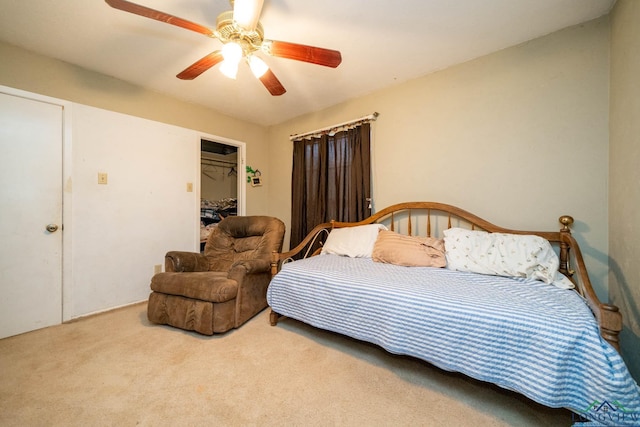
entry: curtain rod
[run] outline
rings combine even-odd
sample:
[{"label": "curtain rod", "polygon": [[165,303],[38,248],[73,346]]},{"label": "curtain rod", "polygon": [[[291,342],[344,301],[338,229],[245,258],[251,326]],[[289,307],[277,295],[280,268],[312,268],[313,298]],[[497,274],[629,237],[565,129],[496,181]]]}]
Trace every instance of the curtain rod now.
[{"label": "curtain rod", "polygon": [[357,119],[334,125],[312,131],[300,134],[294,134],[289,136],[291,141],[304,138],[304,137],[320,133],[324,133],[335,129],[354,124],[363,123],[371,121],[375,121],[379,115],[378,111],[374,113]]}]

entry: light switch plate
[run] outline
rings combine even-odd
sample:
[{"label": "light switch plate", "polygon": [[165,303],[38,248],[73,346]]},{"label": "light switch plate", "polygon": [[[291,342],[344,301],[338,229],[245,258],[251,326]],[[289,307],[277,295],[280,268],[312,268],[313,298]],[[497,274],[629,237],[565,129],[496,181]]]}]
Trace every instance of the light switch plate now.
[{"label": "light switch plate", "polygon": [[98,173],[98,184],[106,185],[108,181],[108,178],[107,173]]},{"label": "light switch plate", "polygon": [[186,185],[186,191],[189,192],[193,192],[193,183],[188,182]]}]

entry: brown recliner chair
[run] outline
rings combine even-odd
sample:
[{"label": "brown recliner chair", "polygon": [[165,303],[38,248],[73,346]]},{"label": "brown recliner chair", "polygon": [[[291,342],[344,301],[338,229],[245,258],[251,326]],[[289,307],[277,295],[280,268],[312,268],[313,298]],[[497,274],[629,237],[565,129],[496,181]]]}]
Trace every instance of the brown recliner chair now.
[{"label": "brown recliner chair", "polygon": [[270,260],[273,251],[281,252],[285,230],[284,223],[276,218],[264,216],[231,217],[224,218],[211,233],[205,246],[204,253],[171,251],[165,255],[165,272],[154,275],[151,281],[152,292],[149,297],[147,313],[150,322],[168,325],[209,335],[221,333],[240,326],[267,306],[266,291],[270,281]]}]

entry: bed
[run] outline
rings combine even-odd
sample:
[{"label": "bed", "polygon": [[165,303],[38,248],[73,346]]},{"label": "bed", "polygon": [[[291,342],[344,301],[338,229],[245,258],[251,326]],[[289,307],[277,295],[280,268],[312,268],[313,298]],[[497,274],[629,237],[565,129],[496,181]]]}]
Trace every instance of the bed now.
[{"label": "bed", "polygon": [[410,202],[391,206],[358,223],[332,222],[318,225],[295,249],[272,256],[272,279],[267,293],[271,324],[275,326],[282,316],[378,345],[391,353],[419,358],[445,370],[459,372],[522,394],[545,406],[571,409],[581,421],[612,425],[640,425],[640,391],[619,353],[619,334],[622,328],[622,318],[617,307],[600,302],[591,285],[579,247],[570,230],[573,219],[569,216],[560,216],[561,230],[554,232],[521,231],[502,228],[457,207],[436,202]]}]

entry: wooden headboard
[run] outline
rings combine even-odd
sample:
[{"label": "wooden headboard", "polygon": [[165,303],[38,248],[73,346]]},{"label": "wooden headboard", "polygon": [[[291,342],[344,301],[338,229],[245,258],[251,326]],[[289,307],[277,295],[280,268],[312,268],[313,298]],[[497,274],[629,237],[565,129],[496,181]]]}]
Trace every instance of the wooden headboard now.
[{"label": "wooden headboard", "polygon": [[599,300],[592,286],[578,243],[571,234],[570,228],[574,220],[570,215],[560,216],[559,221],[562,226],[557,232],[514,230],[497,226],[469,212],[451,205],[434,202],[406,202],[390,206],[359,222],[341,222],[333,221],[317,225],[296,247],[286,252],[273,254],[271,265],[272,275],[276,275],[283,263],[315,255],[319,252],[329,233],[334,228],[348,227],[376,223],[384,224],[388,229],[402,234],[411,235],[440,237],[444,229],[459,227],[493,232],[541,236],[558,248],[560,263],[559,270],[573,281],[576,292],[583,296],[598,322],[601,336],[619,350],[619,335],[622,328],[622,316],[617,306],[603,303]]}]

